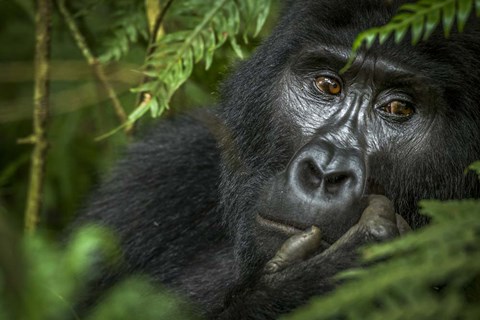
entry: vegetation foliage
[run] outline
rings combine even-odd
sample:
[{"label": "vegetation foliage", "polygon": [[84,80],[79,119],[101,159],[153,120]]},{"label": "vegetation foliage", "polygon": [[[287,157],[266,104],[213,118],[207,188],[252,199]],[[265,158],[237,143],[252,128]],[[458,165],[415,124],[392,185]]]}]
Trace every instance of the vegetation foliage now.
[{"label": "vegetation foliage", "polygon": [[3,269],[0,275],[1,292],[0,307],[0,319],[41,320],[85,319],[90,320],[125,319],[190,319],[194,318],[180,299],[165,291],[154,287],[144,278],[136,277],[125,280],[110,291],[98,306],[86,314],[78,315],[74,309],[75,305],[82,302],[81,298],[87,288],[87,284],[98,276],[102,266],[108,265],[112,267],[121,259],[115,239],[108,231],[94,226],[89,226],[75,233],[66,247],[61,248],[53,244],[41,235],[23,237],[13,257],[17,268]]},{"label": "vegetation foliage", "polygon": [[344,72],[350,67],[361,48],[368,49],[372,47],[376,39],[381,45],[393,35],[395,43],[399,43],[405,38],[410,28],[411,37],[411,41],[413,45],[417,44],[420,40],[427,40],[440,23],[442,23],[445,37],[449,37],[455,20],[457,21],[457,28],[461,32],[470,16],[473,9],[475,7],[477,17],[480,17],[480,0],[419,0],[418,2],[405,4],[401,6],[397,14],[386,25],[369,29],[359,34],[352,45],[352,50],[348,62],[340,72]]},{"label": "vegetation foliage", "polygon": [[194,64],[203,60],[205,64],[205,69],[209,69],[211,65],[215,51],[228,40],[238,57],[243,58],[242,50],[237,41],[237,35],[242,34],[245,42],[248,42],[248,33],[253,31],[253,36],[257,36],[265,22],[269,11],[270,1],[259,1],[249,0],[243,1],[221,0],[213,0],[208,6],[203,2],[195,0],[186,0],[173,7],[169,15],[182,22],[182,30],[167,34],[154,43],[155,49],[148,58],[143,68],[144,72],[150,80],[133,90],[150,93],[153,97],[149,102],[141,106],[130,115],[129,120],[134,122],[145,113],[150,110],[153,117],[159,116],[168,108],[170,99],[178,88],[185,82],[192,73]]},{"label": "vegetation foliage", "polygon": [[130,44],[135,43],[140,40],[148,41],[149,36],[145,12],[146,9],[144,3],[139,1],[130,1],[122,0],[113,2],[112,3],[114,7],[113,12],[113,20],[112,33],[102,41],[102,52],[99,57],[99,59],[102,63],[106,63],[119,60],[126,55],[130,49]]}]

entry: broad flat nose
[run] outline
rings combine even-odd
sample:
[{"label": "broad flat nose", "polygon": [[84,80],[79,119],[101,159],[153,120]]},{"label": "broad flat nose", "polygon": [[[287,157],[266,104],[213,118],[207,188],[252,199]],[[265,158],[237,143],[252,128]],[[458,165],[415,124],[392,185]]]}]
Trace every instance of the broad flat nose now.
[{"label": "broad flat nose", "polygon": [[364,183],[363,178],[364,166],[352,150],[336,148],[334,145],[326,141],[316,142],[317,143],[308,144],[301,149],[292,160],[287,170],[288,182],[293,190],[304,199],[310,198],[314,202],[319,199],[343,201],[353,196],[358,197],[362,195]]}]

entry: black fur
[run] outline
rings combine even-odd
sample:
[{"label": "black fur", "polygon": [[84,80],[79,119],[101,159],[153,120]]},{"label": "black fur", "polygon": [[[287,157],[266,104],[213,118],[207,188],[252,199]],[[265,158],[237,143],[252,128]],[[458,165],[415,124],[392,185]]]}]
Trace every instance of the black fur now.
[{"label": "black fur", "polygon": [[[398,8],[399,1],[347,1],[293,0],[288,2],[279,24],[272,34],[248,61],[242,63],[221,89],[222,97],[218,107],[160,122],[145,138],[131,147],[110,178],[95,194],[88,208],[77,222],[95,221],[112,228],[120,237],[127,261],[119,271],[104,278],[105,285],[119,276],[139,272],[148,274],[156,281],[191,299],[206,316],[224,318],[273,318],[302,304],[313,295],[325,293],[334,287],[329,277],[355,263],[355,249],[362,236],[357,235],[339,249],[290,267],[280,274],[266,275],[262,272],[264,264],[272,257],[272,251],[263,248],[254,236],[255,218],[263,190],[296,156],[298,150],[321,133],[336,141],[336,128],[327,122],[312,126],[311,113],[323,120],[325,112],[319,104],[312,112],[312,100],[294,72],[306,52],[315,50],[319,45],[344,48],[345,54],[358,32],[387,22]],[[383,123],[354,132],[365,137],[358,138],[368,166],[368,181],[383,187],[385,195],[393,201],[396,210],[414,227],[423,225],[426,221],[418,215],[417,201],[424,198],[450,199],[480,196],[480,188],[474,175],[465,175],[462,170],[480,157],[480,34],[477,20],[472,20],[461,35],[456,32],[446,41],[439,30],[430,40],[413,47],[406,40],[400,46],[389,42],[363,53],[363,57],[380,58],[403,65],[419,75],[418,116],[410,125]],[[359,60],[350,73],[368,67]],[[331,69],[336,71],[344,65],[333,65]],[[384,89],[375,83],[374,90]],[[364,116],[371,120],[372,112]]]}]

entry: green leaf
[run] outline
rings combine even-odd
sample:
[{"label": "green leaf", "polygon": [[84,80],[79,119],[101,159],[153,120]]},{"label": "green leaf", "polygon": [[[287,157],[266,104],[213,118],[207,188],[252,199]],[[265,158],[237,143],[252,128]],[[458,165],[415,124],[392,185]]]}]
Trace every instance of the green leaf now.
[{"label": "green leaf", "polygon": [[192,47],[193,50],[194,62],[197,63],[201,60],[205,51],[205,42],[203,38],[204,36],[202,33],[199,38],[195,40],[194,44]]},{"label": "green leaf", "polygon": [[412,39],[412,44],[414,45],[418,43],[418,42],[421,38],[424,28],[424,18],[423,16],[419,16],[414,19],[411,25]]},{"label": "green leaf", "polygon": [[258,13],[256,24],[256,28],[254,33],[254,37],[257,37],[265,23],[267,18],[270,11],[270,5],[271,1],[269,0],[265,0],[267,1],[258,1],[260,4],[260,8],[261,8]]},{"label": "green leaf", "polygon": [[395,28],[395,43],[399,43],[402,41],[406,34],[408,29],[408,25],[400,25]]},{"label": "green leaf", "polygon": [[[367,39],[366,47],[373,43],[373,39],[366,37],[379,36],[379,44],[383,44],[389,37],[392,32],[395,34],[395,42],[399,43],[403,40],[408,29],[411,28],[412,38],[412,45],[419,43],[420,39],[427,40],[442,20],[445,37],[449,37],[455,18],[457,19],[457,25],[460,32],[462,31],[471,13],[473,3],[471,2],[475,1],[475,6],[478,16],[480,16],[480,0],[421,0],[415,3],[408,3],[403,5],[399,8],[398,12],[386,25],[369,29],[360,33],[355,40],[352,46],[351,55],[356,55],[359,47],[359,41],[363,41]],[[350,56],[345,66],[341,69],[341,73],[345,72],[351,65],[355,58]]]},{"label": "green leaf", "polygon": [[457,26],[459,31],[463,33],[464,27],[470,15],[472,8],[473,4],[472,0],[458,0],[457,13]]},{"label": "green leaf", "polygon": [[[75,233],[67,248],[64,259],[67,270],[77,277],[85,277],[86,275],[82,273],[87,270],[91,270],[98,261],[100,256],[106,260],[104,261],[117,262],[120,257],[118,244],[112,234],[106,229],[91,225],[92,226],[86,226]],[[92,271],[90,271],[88,277],[92,277]]]},{"label": "green leaf", "polygon": [[364,38],[365,48],[367,49],[371,48],[377,37],[377,34],[375,33],[371,33],[373,34],[366,34],[366,36]]},{"label": "green leaf", "polygon": [[427,14],[425,26],[425,30],[423,38],[423,40],[427,40],[433,32],[438,25],[440,20],[440,10],[432,10]]},{"label": "green leaf", "polygon": [[111,5],[115,23],[112,27],[112,31],[102,42],[104,45],[104,53],[100,55],[98,59],[102,64],[110,61],[118,60],[124,56],[129,52],[131,43],[135,43],[140,38],[147,40],[148,36],[148,28],[145,13],[144,1],[114,1]]},{"label": "green leaf", "polygon": [[213,56],[215,51],[215,43],[216,41],[215,34],[212,30],[212,32],[209,32],[207,36],[208,41],[208,45],[206,45],[205,58],[204,56],[205,62],[205,69],[207,70],[209,69],[211,65],[213,60]]},{"label": "green leaf", "polygon": [[362,32],[364,33],[359,34],[355,40],[352,46],[351,52],[349,56],[349,58],[346,64],[339,72],[341,75],[345,72],[350,68],[354,61],[357,55],[357,53],[364,41],[364,38],[368,32],[370,33],[375,33],[375,30],[370,30],[367,32]]},{"label": "green leaf", "polygon": [[153,97],[150,102],[149,104],[149,108],[151,113],[151,116],[154,118],[159,116],[159,108],[158,101],[156,97]]},{"label": "green leaf", "polygon": [[240,59],[243,59],[244,57],[241,47],[238,44],[235,38],[233,37],[230,38],[230,43],[235,52]]},{"label": "green leaf", "polygon": [[382,44],[389,38],[393,30],[385,28],[379,30],[379,43]]},{"label": "green leaf", "polygon": [[469,170],[473,170],[474,171],[480,176],[480,161],[477,161],[475,162],[468,167]]},{"label": "green leaf", "polygon": [[453,24],[455,17],[455,11],[456,9],[455,5],[455,1],[450,1],[452,2],[447,2],[445,6],[443,8],[443,20],[442,18],[445,37],[447,38],[451,35],[450,34]]}]

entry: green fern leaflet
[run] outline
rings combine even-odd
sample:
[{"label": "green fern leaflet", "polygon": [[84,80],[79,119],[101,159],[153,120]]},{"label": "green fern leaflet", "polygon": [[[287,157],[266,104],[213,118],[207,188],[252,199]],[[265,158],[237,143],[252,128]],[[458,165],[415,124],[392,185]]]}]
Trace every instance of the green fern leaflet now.
[{"label": "green fern leaflet", "polygon": [[183,30],[167,34],[156,43],[155,51],[148,59],[144,67],[144,73],[152,80],[133,90],[137,92],[148,92],[153,96],[151,103],[145,104],[142,110],[136,110],[135,114],[129,117],[129,121],[134,121],[150,110],[154,117],[159,116],[169,108],[169,101],[176,90],[188,79],[192,72],[194,64],[204,60],[206,69],[210,67],[216,50],[228,41],[238,56],[243,57],[242,51],[236,39],[237,35],[242,35],[245,40],[248,34],[256,36],[263,25],[269,12],[270,0],[262,1],[246,0],[242,1],[230,0],[213,0],[209,1],[187,0],[179,3],[171,10],[171,16],[181,19],[186,25]]}]

